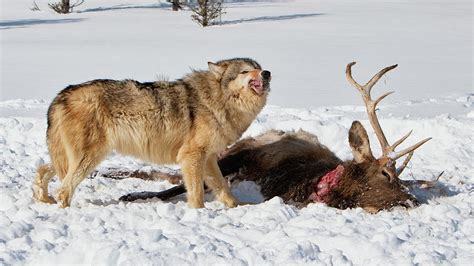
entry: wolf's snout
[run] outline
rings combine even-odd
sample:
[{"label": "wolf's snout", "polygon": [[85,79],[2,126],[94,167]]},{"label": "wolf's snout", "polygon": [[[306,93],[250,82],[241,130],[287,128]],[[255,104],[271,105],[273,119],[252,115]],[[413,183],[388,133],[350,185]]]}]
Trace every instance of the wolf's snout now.
[{"label": "wolf's snout", "polygon": [[261,72],[261,75],[263,79],[268,80],[271,78],[271,72],[266,70],[265,70]]}]

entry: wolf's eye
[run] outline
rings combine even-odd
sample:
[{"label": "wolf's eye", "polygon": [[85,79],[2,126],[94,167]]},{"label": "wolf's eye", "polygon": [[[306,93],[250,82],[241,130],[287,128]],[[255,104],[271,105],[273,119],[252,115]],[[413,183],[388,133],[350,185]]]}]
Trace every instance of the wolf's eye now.
[{"label": "wolf's eye", "polygon": [[245,74],[249,73],[249,71],[243,71],[239,74]]}]

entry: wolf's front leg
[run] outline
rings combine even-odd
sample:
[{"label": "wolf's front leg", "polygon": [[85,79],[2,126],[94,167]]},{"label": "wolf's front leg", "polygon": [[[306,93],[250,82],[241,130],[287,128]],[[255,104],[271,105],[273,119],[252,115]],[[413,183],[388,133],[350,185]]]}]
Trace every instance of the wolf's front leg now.
[{"label": "wolf's front leg", "polygon": [[204,189],[203,178],[204,174],[205,154],[204,152],[197,150],[199,151],[188,151],[180,153],[179,157],[179,161],[182,170],[183,178],[187,193],[188,206],[192,208],[204,208]]},{"label": "wolf's front leg", "polygon": [[231,194],[229,186],[225,178],[223,177],[221,172],[217,163],[217,155],[212,155],[207,159],[206,168],[206,174],[205,181],[208,186],[212,189],[218,200],[224,203],[227,207],[231,208],[237,206],[237,201],[233,195]]}]

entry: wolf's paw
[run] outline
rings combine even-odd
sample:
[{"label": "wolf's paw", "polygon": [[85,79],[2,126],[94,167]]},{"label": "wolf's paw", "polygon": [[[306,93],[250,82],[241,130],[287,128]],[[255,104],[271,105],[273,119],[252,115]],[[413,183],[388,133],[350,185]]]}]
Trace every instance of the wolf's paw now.
[{"label": "wolf's paw", "polygon": [[58,192],[58,203],[60,208],[66,208],[70,206],[70,194],[67,190],[63,189],[60,189]]},{"label": "wolf's paw", "polygon": [[188,202],[188,207],[191,208],[196,208],[194,209],[200,208],[204,208],[204,206],[205,208],[204,203],[200,202],[202,203],[194,203]]},{"label": "wolf's paw", "polygon": [[220,201],[224,203],[227,208],[233,208],[238,206],[239,205],[240,205],[238,201],[232,196],[225,196],[227,197],[222,197],[221,196]]},{"label": "wolf's paw", "polygon": [[38,199],[38,200],[45,203],[53,204],[57,203],[55,199],[51,196],[48,195],[47,197],[42,197],[44,198]]},{"label": "wolf's paw", "polygon": [[37,197],[39,196],[34,196],[34,200],[35,199],[40,202],[51,204],[53,204],[57,203],[55,199],[51,196],[47,195],[48,196],[43,196]]},{"label": "wolf's paw", "polygon": [[65,201],[59,200],[58,201],[59,207],[62,208],[66,208],[70,207],[70,204]]},{"label": "wolf's paw", "polygon": [[44,195],[44,191],[41,186],[35,183],[34,183],[32,188],[33,190],[33,198],[39,201],[42,201],[43,195]]},{"label": "wolf's paw", "polygon": [[48,195],[47,191],[46,191],[39,185],[35,183],[33,185],[33,198],[41,202],[53,204],[56,203],[56,202],[54,198]]},{"label": "wolf's paw", "polygon": [[203,199],[198,199],[188,198],[188,206],[191,208],[205,208]]}]

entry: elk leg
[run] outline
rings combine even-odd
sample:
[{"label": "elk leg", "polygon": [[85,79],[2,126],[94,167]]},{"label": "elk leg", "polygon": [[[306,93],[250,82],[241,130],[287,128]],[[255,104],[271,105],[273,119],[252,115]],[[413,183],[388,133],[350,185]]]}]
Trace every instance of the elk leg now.
[{"label": "elk leg", "polygon": [[150,199],[153,198],[157,198],[163,201],[179,195],[185,193],[186,193],[186,189],[184,185],[182,183],[181,185],[175,186],[169,189],[163,191],[157,192],[153,192],[147,191],[130,193],[120,197],[119,200],[122,201],[129,201],[129,202],[141,199],[142,200]]}]

